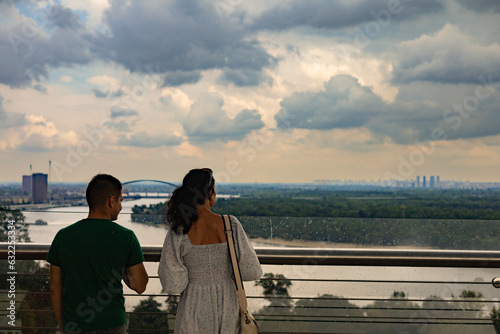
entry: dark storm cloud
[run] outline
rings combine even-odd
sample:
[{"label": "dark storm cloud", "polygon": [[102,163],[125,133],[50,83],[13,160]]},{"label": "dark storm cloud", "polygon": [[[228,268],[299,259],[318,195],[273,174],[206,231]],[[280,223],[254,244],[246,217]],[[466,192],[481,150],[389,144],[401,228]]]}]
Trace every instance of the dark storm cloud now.
[{"label": "dark storm cloud", "polygon": [[[372,118],[381,115],[387,107],[383,101],[367,87],[361,86],[356,78],[348,75],[339,75],[332,78],[326,83],[323,91],[311,93],[312,92],[294,93],[288,97],[283,99],[281,103],[281,109],[275,117],[279,126],[286,127],[323,130],[337,128],[354,128],[363,126]],[[286,119],[286,124],[279,120]]]},{"label": "dark storm cloud", "polygon": [[192,84],[198,82],[201,78],[201,71],[174,71],[166,74],[164,78],[163,86],[169,86],[173,87],[178,86],[185,84]]},{"label": "dark storm cloud", "polygon": [[[177,0],[169,1],[159,0],[146,2],[138,1],[130,2],[115,0],[105,14],[106,22],[109,29],[109,34],[99,36],[96,40],[96,51],[101,57],[113,60],[130,70],[146,73],[152,68],[159,68],[161,74],[166,74],[165,84],[179,85],[183,83],[191,83],[200,78],[197,73],[204,70],[213,69],[250,71],[261,72],[265,67],[272,66],[275,61],[258,42],[250,37],[241,22],[241,18],[236,16],[225,17],[219,13],[211,3],[198,0]],[[247,80],[253,84],[259,83],[255,80]]]},{"label": "dark storm cloud", "polygon": [[481,12],[500,13],[500,1],[496,0],[473,0],[475,1],[467,0],[458,0],[459,4],[460,3],[465,7],[469,9],[477,12]]},{"label": "dark storm cloud", "polygon": [[123,136],[119,139],[118,144],[124,146],[131,146],[145,148],[153,148],[163,146],[175,146],[180,145],[183,141],[181,137],[176,136],[154,135],[150,135],[145,132],[137,133],[130,136]]},{"label": "dark storm cloud", "polygon": [[232,83],[240,87],[251,86],[255,86],[264,81],[270,82],[273,80],[262,73],[262,71],[233,69],[224,70],[223,76],[219,79],[221,83]]},{"label": "dark storm cloud", "polygon": [[[31,20],[21,16],[16,16],[11,9],[8,25],[0,25],[0,52],[2,59],[0,66],[0,82],[14,88],[26,87],[49,77],[49,69],[78,64],[88,64],[92,58],[88,51],[90,46],[86,34],[78,20],[71,10],[57,5],[58,9],[32,13],[34,16]],[[51,29],[50,36],[45,33],[46,27]]]},{"label": "dark storm cloud", "polygon": [[413,81],[427,81],[445,83],[476,83],[480,75],[492,74],[494,81],[500,81],[500,45],[494,44],[484,46],[476,43],[470,38],[460,32],[456,26],[446,25],[442,30],[431,36],[424,35],[415,40],[403,42],[399,45],[398,60],[394,66],[393,79],[395,83],[407,83]]},{"label": "dark storm cloud", "polygon": [[307,1],[299,0],[293,0],[289,2],[284,2],[264,12],[259,18],[255,19],[254,25],[254,29],[284,30],[300,26],[307,26],[320,29],[334,29],[352,26],[362,23],[375,20],[382,13],[388,14],[392,19],[399,20],[409,20],[425,14],[441,12],[444,7],[441,1],[435,0],[422,0],[418,1],[398,0],[364,0],[360,1],[342,0],[335,1],[327,0],[311,0]]},{"label": "dark storm cloud", "polygon": [[261,119],[261,115],[255,110],[241,110],[234,119],[229,118],[223,108],[223,101],[221,97],[215,95],[205,94],[198,99],[192,106],[190,111],[183,124],[185,131],[191,141],[215,141],[219,140],[223,141],[238,140],[242,140],[250,131],[261,129],[264,125]]},{"label": "dark storm cloud", "polygon": [[62,6],[58,4],[51,7],[49,12],[47,13],[50,18],[48,25],[51,27],[57,27],[63,29],[69,29],[76,30],[83,27],[77,14],[70,9]]},{"label": "dark storm cloud", "polygon": [[321,130],[356,128],[365,128],[370,130],[374,136],[382,139],[388,137],[398,144],[411,144],[418,142],[449,139],[478,138],[500,134],[500,114],[497,109],[500,104],[500,95],[498,89],[492,85],[489,77],[484,80],[485,85],[479,81],[474,85],[462,87],[460,92],[450,93],[448,87],[443,85],[417,84],[404,88],[392,103],[385,103],[367,87],[361,86],[355,78],[345,75],[334,76],[325,86],[325,90],[318,92],[295,93],[281,101],[281,109],[275,117],[280,129],[295,128]]}]

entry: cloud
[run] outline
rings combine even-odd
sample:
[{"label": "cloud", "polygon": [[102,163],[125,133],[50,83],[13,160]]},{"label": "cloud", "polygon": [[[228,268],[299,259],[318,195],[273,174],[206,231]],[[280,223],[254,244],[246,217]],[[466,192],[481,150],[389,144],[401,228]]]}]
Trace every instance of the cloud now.
[{"label": "cloud", "polygon": [[[90,45],[87,38],[87,34],[81,25],[74,22],[78,18],[70,13],[69,9],[56,5],[47,10],[44,15],[36,12],[35,20],[22,16],[10,10],[9,25],[0,25],[0,54],[2,54],[2,63],[0,67],[0,82],[14,88],[30,87],[33,81],[38,82],[49,77],[49,69],[78,64],[88,64],[92,59],[89,51]],[[45,33],[50,30],[50,34]]]},{"label": "cloud", "polygon": [[365,86],[361,86],[356,78],[348,75],[338,75],[331,78],[325,85],[325,90],[318,92],[314,92],[294,93],[280,102],[281,109],[275,117],[279,127],[283,129],[289,127],[293,128],[314,129],[324,130],[337,128],[344,129],[360,127],[364,125],[371,119],[378,116],[384,112],[387,107],[385,103],[369,88]]},{"label": "cloud", "polygon": [[59,81],[65,83],[69,83],[73,81],[73,78],[70,76],[66,75],[62,75],[61,77],[60,75]]},{"label": "cloud", "polygon": [[113,121],[115,122],[109,122],[107,125],[109,128],[116,132],[130,133],[134,131],[131,130],[131,125],[127,122],[123,120],[118,121],[120,122]]},{"label": "cloud", "polygon": [[176,87],[185,84],[193,84],[198,82],[201,78],[201,71],[173,71],[165,74],[164,79],[163,86]]},{"label": "cloud", "polygon": [[477,0],[473,1],[465,0],[458,0],[458,2],[468,9],[478,12],[500,13],[500,2],[497,0]]},{"label": "cloud", "polygon": [[382,143],[388,140],[401,145],[413,144],[417,141],[437,141],[487,137],[500,134],[500,115],[498,108],[500,97],[493,85],[483,86],[479,82],[475,85],[462,86],[451,92],[448,85],[424,83],[413,83],[402,88],[394,101],[390,103],[383,102],[370,88],[360,85],[356,78],[346,75],[337,75],[325,84],[325,89],[318,92],[295,93],[281,101],[281,109],[275,116],[279,129],[303,129],[327,131],[333,129],[352,129],[369,130],[372,135],[369,141]]},{"label": "cloud", "polygon": [[255,110],[250,110],[246,109],[239,112],[233,119],[229,118],[223,108],[224,103],[221,97],[217,95],[205,94],[198,99],[191,107],[190,111],[183,123],[184,128],[190,140],[195,141],[219,141],[241,140],[249,133],[254,130],[261,129],[264,125],[261,119],[261,115]]},{"label": "cloud", "polygon": [[12,128],[19,127],[23,126],[27,124],[27,121],[24,114],[21,114],[8,112],[4,109],[3,102],[3,97],[0,96],[0,130]]},{"label": "cloud", "polygon": [[[254,71],[259,72],[275,63],[274,59],[258,42],[250,36],[248,31],[241,22],[241,17],[227,17],[219,15],[212,3],[200,0],[177,0],[169,1],[159,0],[146,2],[114,0],[105,14],[106,22],[110,33],[99,35],[95,40],[96,52],[101,58],[110,59],[133,72],[149,73],[150,68],[159,68],[161,74],[165,74],[164,85],[177,86],[186,83],[195,83],[201,78],[200,71],[213,69]],[[247,80],[246,84],[258,84],[257,76],[251,80]],[[232,80],[231,76],[225,79]]]},{"label": "cloud", "polygon": [[48,17],[50,17],[50,21],[47,23],[51,27],[57,27],[63,29],[69,29],[76,30],[84,26],[81,24],[79,16],[69,8],[66,8],[59,4],[54,4],[50,9]]},{"label": "cloud", "polygon": [[123,117],[136,116],[138,115],[138,112],[136,110],[132,110],[118,107],[116,106],[112,106],[111,109],[111,118]]},{"label": "cloud", "polygon": [[108,97],[108,96],[113,98],[120,97],[124,95],[124,91],[121,89],[119,89],[115,91],[109,92],[111,91],[104,91],[100,89],[96,88],[91,89],[94,93],[95,97],[100,98],[104,98]]},{"label": "cloud", "polygon": [[319,29],[336,29],[353,26],[362,23],[375,20],[378,14],[385,12],[395,20],[406,20],[413,19],[421,15],[443,11],[443,5],[440,1],[434,0],[425,0],[409,2],[405,1],[367,0],[356,1],[346,0],[339,0],[335,1],[327,0],[310,0],[308,1],[296,0],[291,1],[283,2],[276,6],[262,13],[260,17],[256,18],[253,27],[254,29],[259,30],[265,29],[272,30],[284,30],[302,26],[306,26]]},{"label": "cloud", "polygon": [[126,146],[130,146],[146,148],[153,148],[163,146],[175,146],[180,145],[183,141],[181,137],[177,136],[155,135],[149,135],[144,131],[128,136],[121,136],[118,142],[119,145]]},{"label": "cloud", "polygon": [[399,45],[399,59],[394,66],[393,79],[394,83],[406,83],[418,80],[445,83],[477,83],[479,75],[494,74],[493,81],[500,81],[500,45],[496,43],[485,46],[474,43],[472,39],[461,33],[457,26],[448,24],[433,36],[424,35],[414,40],[403,42]]},{"label": "cloud", "polygon": [[241,87],[250,86],[255,86],[262,82],[266,81],[270,84],[272,83],[272,79],[267,76],[263,75],[262,71],[248,70],[232,69],[224,70],[223,76],[219,79],[221,83],[232,83],[237,86]]},{"label": "cloud", "polygon": [[30,115],[7,112],[3,106],[3,98],[0,96],[0,150],[16,150],[30,152],[48,151],[66,146],[77,141],[77,136],[73,131],[63,132],[57,129],[54,123],[49,121],[43,116]]},{"label": "cloud", "polygon": [[108,96],[109,92],[110,91],[103,92],[105,91],[103,91],[99,89],[95,88],[91,90],[94,92],[95,97],[100,98],[106,98]]}]

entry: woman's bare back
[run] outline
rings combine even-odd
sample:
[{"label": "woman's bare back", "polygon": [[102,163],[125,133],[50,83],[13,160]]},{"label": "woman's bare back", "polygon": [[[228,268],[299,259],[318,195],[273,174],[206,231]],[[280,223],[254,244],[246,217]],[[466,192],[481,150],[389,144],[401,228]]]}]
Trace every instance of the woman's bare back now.
[{"label": "woman's bare back", "polygon": [[188,237],[193,245],[197,245],[214,244],[226,242],[226,236],[224,232],[224,228],[223,221],[221,216],[208,211],[209,212],[200,212],[198,219],[192,226],[188,233]]}]

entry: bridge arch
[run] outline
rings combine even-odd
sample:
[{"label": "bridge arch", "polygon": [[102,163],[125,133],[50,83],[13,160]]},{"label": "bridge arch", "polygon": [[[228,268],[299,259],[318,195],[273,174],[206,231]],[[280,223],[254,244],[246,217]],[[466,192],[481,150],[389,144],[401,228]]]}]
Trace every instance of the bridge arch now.
[{"label": "bridge arch", "polygon": [[144,179],[140,180],[136,180],[124,182],[121,184],[124,185],[141,182],[153,182],[165,184],[175,187],[178,187],[179,185],[172,183],[164,181],[149,179]]}]

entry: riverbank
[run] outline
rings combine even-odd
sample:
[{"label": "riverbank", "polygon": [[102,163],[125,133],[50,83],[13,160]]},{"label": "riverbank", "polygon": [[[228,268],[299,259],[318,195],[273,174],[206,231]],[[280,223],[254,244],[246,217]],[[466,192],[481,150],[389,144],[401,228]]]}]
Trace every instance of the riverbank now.
[{"label": "riverbank", "polygon": [[363,245],[347,243],[335,243],[323,241],[294,240],[285,240],[278,238],[269,239],[261,238],[253,238],[249,240],[256,246],[261,247],[271,246],[286,247],[319,248],[382,248],[405,249],[434,249],[430,247],[403,246],[385,246],[367,245]]}]

